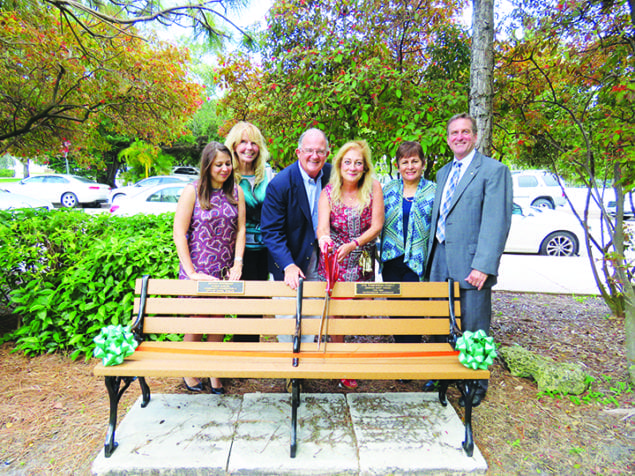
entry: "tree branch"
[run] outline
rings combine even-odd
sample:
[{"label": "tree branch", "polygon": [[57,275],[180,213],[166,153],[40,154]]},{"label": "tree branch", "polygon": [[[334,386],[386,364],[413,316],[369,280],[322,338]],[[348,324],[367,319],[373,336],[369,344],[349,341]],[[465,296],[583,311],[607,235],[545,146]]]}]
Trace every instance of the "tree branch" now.
[{"label": "tree branch", "polygon": [[223,5],[222,0],[203,0],[197,4],[188,4],[167,8],[148,14],[141,14],[143,10],[134,8],[133,2],[118,2],[110,0],[111,4],[121,7],[122,11],[133,14],[131,18],[121,18],[93,8],[82,2],[75,0],[42,0],[58,9],[64,14],[71,16],[75,22],[91,36],[101,36],[84,20],[73,12],[79,12],[89,17],[99,20],[115,30],[119,34],[130,34],[122,27],[130,27],[136,24],[158,21],[165,25],[176,24],[182,26],[180,22],[183,18],[187,18],[195,25],[200,25],[207,33],[226,38],[230,36],[215,28],[208,20],[206,15],[210,14],[218,17],[230,25],[244,36],[252,40],[249,34],[230,20],[222,13],[211,7],[215,4]]}]

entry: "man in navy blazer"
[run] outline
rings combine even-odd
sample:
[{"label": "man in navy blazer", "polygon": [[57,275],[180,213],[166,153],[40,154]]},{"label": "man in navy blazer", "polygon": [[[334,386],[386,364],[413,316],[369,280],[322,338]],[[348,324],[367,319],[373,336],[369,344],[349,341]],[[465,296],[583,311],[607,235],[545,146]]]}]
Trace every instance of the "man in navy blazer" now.
[{"label": "man in navy blazer", "polygon": [[325,163],[330,151],[327,138],[320,129],[308,129],[300,137],[296,153],[298,160],[277,174],[268,185],[261,215],[261,227],[263,239],[269,251],[269,270],[273,275],[275,280],[282,280],[293,289],[297,289],[300,277],[317,281],[318,249],[316,235],[318,202],[321,191],[327,184],[330,176],[331,165]]},{"label": "man in navy blazer", "polygon": [[[429,249],[427,263],[428,274],[431,281],[444,281],[451,278],[458,282],[461,288],[461,309],[462,329],[473,331],[483,329],[489,334],[491,315],[491,288],[496,282],[500,262],[511,224],[513,188],[511,174],[505,165],[476,151],[477,134],[476,121],[470,116],[464,113],[452,117],[447,124],[447,142],[454,154],[454,160],[441,168],[437,174],[437,189],[433,207],[431,235],[433,242]],[[472,405],[479,405],[487,389],[487,381],[480,381]],[[454,188],[453,193],[448,190]]]},{"label": "man in navy blazer", "polygon": [[[316,237],[318,210],[318,202],[321,191],[327,184],[330,177],[331,165],[325,163],[330,151],[327,138],[320,129],[308,129],[300,137],[296,151],[298,161],[285,168],[272,179],[267,188],[261,214],[261,228],[263,240],[269,251],[269,270],[273,275],[275,280],[282,280],[294,290],[298,287],[300,277],[313,281],[318,280],[318,257],[319,250]],[[291,342],[291,335],[279,335],[277,339],[281,342]],[[302,335],[302,342],[314,342],[314,335]],[[289,315],[277,315],[276,318],[294,318]]]}]

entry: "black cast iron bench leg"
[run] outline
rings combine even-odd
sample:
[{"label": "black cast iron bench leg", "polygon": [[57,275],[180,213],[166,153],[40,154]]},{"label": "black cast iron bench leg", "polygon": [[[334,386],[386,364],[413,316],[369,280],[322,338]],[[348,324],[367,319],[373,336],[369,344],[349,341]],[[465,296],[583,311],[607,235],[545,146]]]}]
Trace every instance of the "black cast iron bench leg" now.
[{"label": "black cast iron bench leg", "polygon": [[[117,418],[118,404],[121,397],[136,377],[123,377],[105,376],[105,385],[109,394],[110,410],[110,415],[108,429],[105,442],[105,457],[110,457],[115,450],[117,446],[115,439],[115,433],[117,422]],[[145,406],[150,401],[150,391],[144,379],[142,379],[141,385]],[[125,385],[120,389],[122,381]]]},{"label": "black cast iron bench leg", "polygon": [[150,389],[146,382],[144,377],[139,377],[139,381],[142,393],[142,399],[141,408],[145,408],[148,404],[150,402],[151,396]]},{"label": "black cast iron bench leg", "polygon": [[292,389],[292,412],[291,433],[290,456],[291,458],[295,458],[297,449],[297,412],[300,402],[300,384],[298,379],[291,379]]},{"label": "black cast iron bench leg", "polygon": [[447,400],[446,396],[448,387],[451,381],[447,380],[439,380],[439,387],[438,394],[440,402],[443,407],[447,406]]},{"label": "black cast iron bench leg", "polygon": [[459,388],[464,398],[465,404],[465,439],[462,443],[462,446],[468,457],[472,457],[474,448],[474,446],[471,417],[472,419],[472,407],[473,409],[472,400],[478,388],[479,384],[478,380],[470,380],[472,381],[467,381],[463,384],[464,388],[459,384]]}]

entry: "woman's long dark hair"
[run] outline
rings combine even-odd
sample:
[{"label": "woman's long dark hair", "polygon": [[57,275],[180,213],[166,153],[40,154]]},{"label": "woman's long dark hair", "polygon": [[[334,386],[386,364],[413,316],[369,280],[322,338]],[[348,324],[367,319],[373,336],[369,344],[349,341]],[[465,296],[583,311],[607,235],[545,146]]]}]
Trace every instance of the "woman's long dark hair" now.
[{"label": "woman's long dark hair", "polygon": [[[212,186],[211,165],[219,152],[227,155],[231,163],[232,157],[231,151],[225,145],[213,141],[206,145],[201,155],[200,166],[200,172],[198,188],[198,197],[200,205],[203,209],[209,210],[211,208],[210,199],[213,187]],[[229,203],[233,205],[237,205],[237,201],[234,197],[235,180],[233,166],[232,172],[223,184],[222,189]]]}]

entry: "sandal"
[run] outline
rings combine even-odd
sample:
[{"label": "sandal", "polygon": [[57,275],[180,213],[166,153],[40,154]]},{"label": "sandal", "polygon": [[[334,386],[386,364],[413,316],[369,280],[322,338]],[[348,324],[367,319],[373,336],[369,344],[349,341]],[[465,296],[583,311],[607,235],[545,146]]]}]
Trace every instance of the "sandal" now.
[{"label": "sandal", "polygon": [[193,386],[189,386],[186,381],[184,377],[183,380],[183,382],[187,390],[194,392],[201,392],[203,389],[203,385],[202,381],[199,381],[198,384],[197,384]]},{"label": "sandal", "polygon": [[341,379],[340,382],[339,386],[351,389],[354,389],[358,387],[358,382],[354,379]]}]

